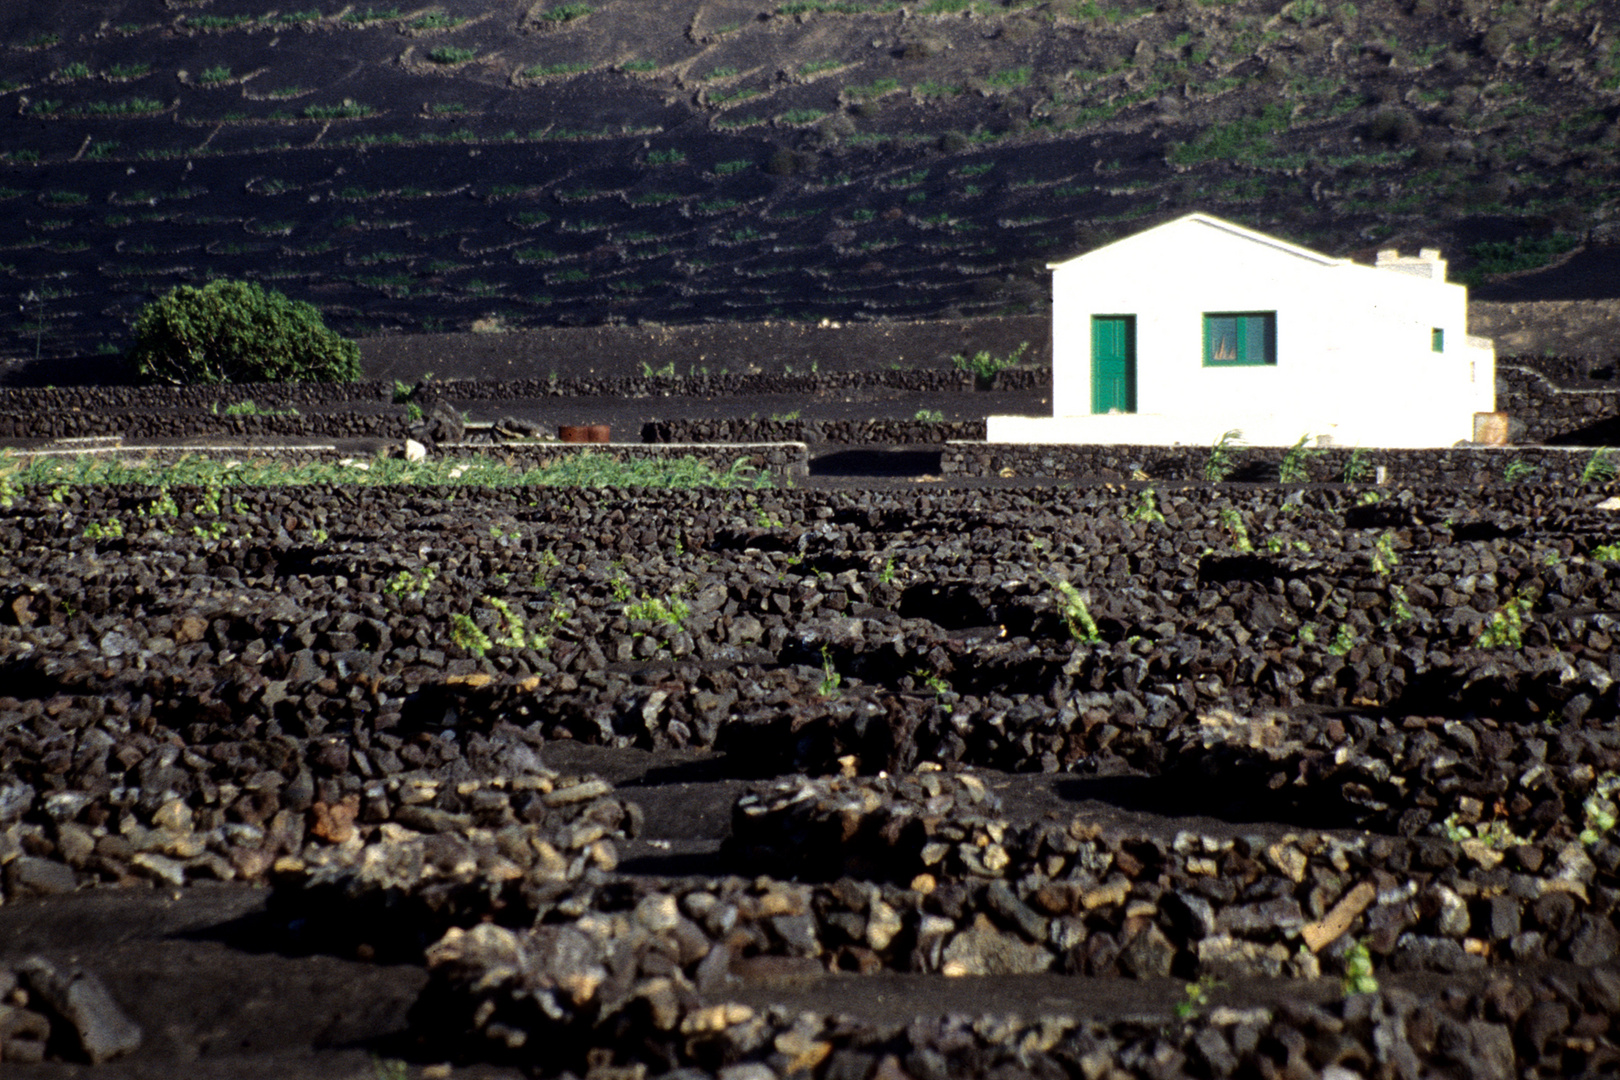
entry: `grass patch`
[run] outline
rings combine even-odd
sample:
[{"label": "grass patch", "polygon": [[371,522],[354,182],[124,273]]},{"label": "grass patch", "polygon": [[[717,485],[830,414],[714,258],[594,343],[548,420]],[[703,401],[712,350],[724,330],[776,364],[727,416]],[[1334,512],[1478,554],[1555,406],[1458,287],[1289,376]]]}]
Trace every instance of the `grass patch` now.
[{"label": "grass patch", "polygon": [[732,104],[748,100],[760,96],[761,91],[751,88],[740,88],[730,93],[718,93],[709,96],[708,103],[715,105]]},{"label": "grass patch", "polygon": [[684,164],[687,159],[685,153],[677,149],[672,148],[665,150],[655,150],[648,153],[646,159],[647,164],[656,166]]},{"label": "grass patch", "polygon": [[629,61],[621,65],[623,71],[631,73],[644,73],[656,70],[659,66],[658,62],[650,59],[640,59]]},{"label": "grass patch", "polygon": [[988,77],[987,82],[992,86],[1004,88],[1016,88],[1028,85],[1031,78],[1032,69],[1026,66],[995,72]]},{"label": "grass patch", "polygon": [[218,85],[229,81],[231,77],[231,67],[221,65],[203,70],[199,75],[198,80],[200,85]]},{"label": "grass patch", "polygon": [[256,21],[254,16],[248,15],[195,15],[184,18],[185,28],[212,31],[230,30]]},{"label": "grass patch", "polygon": [[800,66],[799,72],[800,76],[808,76],[840,68],[845,65],[843,61],[835,58],[830,58],[821,60],[808,62]]},{"label": "grass patch", "polygon": [[780,123],[791,126],[798,126],[816,122],[828,115],[827,111],[812,109],[800,109],[786,112],[778,115],[776,119]]},{"label": "grass patch", "polygon": [[588,16],[595,10],[591,5],[583,3],[567,3],[539,14],[540,21],[556,24],[565,23]]},{"label": "grass patch", "polygon": [[538,64],[522,70],[521,75],[525,78],[540,78],[548,76],[569,75],[590,71],[592,65],[588,62],[564,62],[553,64]]},{"label": "grass patch", "polygon": [[746,160],[733,160],[719,163],[715,166],[713,171],[718,175],[730,175],[747,170],[753,166],[753,162]]},{"label": "grass patch", "polygon": [[450,46],[443,46],[430,51],[426,55],[431,62],[441,65],[455,65],[467,62],[477,55],[476,50]]},{"label": "grass patch", "polygon": [[338,105],[309,105],[303,111],[303,117],[310,119],[354,119],[369,116],[375,111],[371,106],[353,101],[346,101]]},{"label": "grass patch", "polygon": [[899,80],[891,78],[883,78],[866,85],[846,86],[843,91],[846,96],[857,101],[873,99],[900,89]]},{"label": "grass patch", "polygon": [[313,10],[289,12],[277,15],[272,21],[280,25],[296,25],[316,21],[322,17],[320,11]]},{"label": "grass patch", "polygon": [[1260,114],[1208,127],[1189,143],[1173,143],[1167,155],[1172,164],[1188,165],[1211,160],[1233,161],[1261,156],[1273,150],[1272,136],[1287,131],[1291,124],[1291,108],[1283,103],[1264,106]]},{"label": "grass patch", "polygon": [[896,10],[899,6],[898,0],[879,0],[879,2],[862,2],[862,0],[794,0],[776,8],[776,14],[791,16],[814,13],[851,14],[884,13]]},{"label": "grass patch", "polygon": [[10,450],[0,452],[0,490],[15,490],[17,485],[34,486],[132,484],[254,487],[317,484],[342,484],[362,486],[409,485],[448,485],[477,487],[556,486],[608,487],[629,486],[686,488],[707,487],[754,487],[769,483],[746,473],[742,460],[721,471],[694,457],[620,461],[605,453],[587,451],[549,464],[523,469],[483,456],[458,459],[438,458],[416,463],[391,458],[349,459],[351,464],[320,462],[298,464],[255,460],[231,462],[189,456],[171,464],[130,464],[107,460],[34,458],[24,466]]},{"label": "grass patch", "polygon": [[467,21],[466,17],[452,15],[442,12],[434,12],[417,18],[408,24],[410,29],[417,30],[428,30],[451,29],[458,26]]},{"label": "grass patch", "polygon": [[397,19],[401,17],[400,9],[394,8],[383,10],[367,8],[353,10],[346,13],[340,21],[351,24],[363,24],[371,22]]},{"label": "grass patch", "polygon": [[120,101],[106,102],[88,102],[74,110],[74,115],[95,116],[112,116],[145,114],[159,112],[165,109],[164,103],[158,100],[137,97]]},{"label": "grass patch", "polygon": [[105,70],[105,74],[109,79],[121,81],[134,79],[146,76],[152,71],[152,65],[144,63],[122,64],[114,65]]},{"label": "grass patch", "polygon": [[1577,237],[1563,233],[1555,233],[1539,238],[1520,237],[1512,241],[1483,242],[1468,247],[1468,254],[1474,265],[1458,277],[1461,282],[1470,286],[1478,286],[1486,277],[1538,268],[1546,265],[1559,256],[1573,249],[1579,242]]}]

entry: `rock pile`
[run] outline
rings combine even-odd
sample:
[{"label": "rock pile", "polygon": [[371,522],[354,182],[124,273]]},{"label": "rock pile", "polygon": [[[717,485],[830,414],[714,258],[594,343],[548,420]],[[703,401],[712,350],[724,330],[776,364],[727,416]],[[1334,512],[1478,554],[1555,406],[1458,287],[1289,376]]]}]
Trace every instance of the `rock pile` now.
[{"label": "rock pile", "polygon": [[[859,961],[899,970],[984,974],[1000,968],[1130,976],[1312,976],[1341,967],[1345,949],[1358,940],[1393,969],[1459,971],[1483,967],[1492,956],[1526,961],[1565,957],[1586,965],[1609,962],[1620,949],[1615,868],[1600,868],[1578,838],[1556,844],[1502,844],[1499,840],[1373,837],[1261,827],[1208,832],[1096,823],[1082,816],[1015,827],[994,814],[994,802],[973,775],[927,772],[902,779],[787,779],[749,793],[737,803],[730,848],[742,864],[824,881],[848,877],[895,883],[884,903],[902,915],[904,950]],[[868,917],[863,905],[832,889],[815,910]]]},{"label": "rock pile", "polygon": [[195,880],[306,882],[352,893],[408,890],[435,907],[437,895],[471,887],[527,892],[531,906],[544,905],[596,871],[611,871],[617,864],[616,842],[635,830],[636,812],[598,779],[561,776],[541,764],[538,738],[506,725],[459,739],[455,732],[417,733],[410,738],[363,728],[347,737],[244,730],[228,715],[200,709],[182,730],[154,722],[149,704],[129,711],[118,699],[55,697],[42,702],[0,698],[0,760],[6,761],[6,779],[0,783],[0,899],[71,891],[87,883],[144,881],[179,887]]},{"label": "rock pile", "polygon": [[0,1063],[36,1064],[44,1060],[54,1044],[65,1044],[69,1052],[93,1065],[132,1052],[141,1045],[143,1030],[122,1011],[95,973],[82,968],[58,965],[42,957],[32,957],[11,966],[0,964]]},{"label": "rock pile", "polygon": [[[478,1055],[576,1070],[710,1068],[724,1078],[977,1075],[1014,1065],[1022,1074],[1126,1077],[1262,1075],[1419,1076],[1438,1069],[1506,1080],[1534,1069],[1602,1069],[1620,1060],[1614,1025],[1620,1006],[1620,977],[1604,967],[1534,979],[1498,977],[1474,988],[1419,994],[1397,988],[1313,1003],[1311,995],[1277,1007],[1233,1007],[1194,997],[1174,1021],[1083,1020],[1065,1016],[923,1016],[901,1025],[751,1005],[735,1000],[736,975],[778,977],[795,970],[790,959],[815,947],[805,920],[806,900],[789,888],[733,886],[719,891],[644,894],[613,910],[519,932],[488,924],[449,933],[428,951],[433,980],[417,1011],[429,1037],[457,1047],[479,1046]],[[784,942],[786,954],[737,960],[733,945],[763,939]]]}]

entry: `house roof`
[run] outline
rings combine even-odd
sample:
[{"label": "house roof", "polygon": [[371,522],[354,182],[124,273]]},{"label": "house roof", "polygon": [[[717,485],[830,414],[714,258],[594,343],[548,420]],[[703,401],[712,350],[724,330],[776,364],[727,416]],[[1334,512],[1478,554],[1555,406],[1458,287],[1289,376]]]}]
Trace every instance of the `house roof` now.
[{"label": "house roof", "polygon": [[1118,246],[1131,244],[1146,235],[1166,230],[1178,230],[1194,227],[1205,227],[1217,230],[1247,241],[1323,266],[1353,265],[1350,260],[1331,257],[1207,214],[1195,212],[1121,239],[1059,263],[1047,263],[1047,269],[1054,269]]}]

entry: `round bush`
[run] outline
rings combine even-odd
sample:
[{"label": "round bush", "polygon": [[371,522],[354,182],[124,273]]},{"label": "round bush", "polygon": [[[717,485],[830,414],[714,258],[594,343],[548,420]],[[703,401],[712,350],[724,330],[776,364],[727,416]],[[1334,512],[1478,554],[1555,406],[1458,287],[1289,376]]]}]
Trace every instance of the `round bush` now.
[{"label": "round bush", "polygon": [[148,381],[181,385],[249,382],[352,381],[360,377],[359,346],[326,327],[317,308],[251,282],[215,281],[200,287],[180,286],[143,309],[136,323],[136,342],[130,356],[140,376]]}]

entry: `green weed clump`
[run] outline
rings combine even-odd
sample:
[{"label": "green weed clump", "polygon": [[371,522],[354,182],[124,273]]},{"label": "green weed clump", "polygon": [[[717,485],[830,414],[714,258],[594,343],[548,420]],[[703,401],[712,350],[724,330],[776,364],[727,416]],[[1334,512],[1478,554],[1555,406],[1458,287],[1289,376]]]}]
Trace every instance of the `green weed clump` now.
[{"label": "green weed clump", "polygon": [[1307,446],[1310,435],[1304,434],[1285,454],[1279,468],[1279,482],[1292,483],[1306,482],[1310,480],[1309,461],[1322,452],[1317,448]]},{"label": "green weed clump", "polygon": [[473,59],[477,55],[475,50],[449,46],[445,46],[434,49],[427,53],[428,59],[433,63],[446,66],[461,64]]},{"label": "green weed clump", "polygon": [[1583,468],[1581,479],[1581,484],[1606,484],[1614,480],[1620,471],[1617,467],[1608,448],[1597,448],[1591,455]]},{"label": "green weed clump", "polygon": [[1345,966],[1342,981],[1342,989],[1345,996],[1378,992],[1379,985],[1375,975],[1370,952],[1364,943],[1356,942],[1346,951],[1344,959]]},{"label": "green weed clump", "polygon": [[1102,640],[1100,631],[1082,594],[1071,582],[1061,579],[1052,579],[1052,583],[1060,595],[1060,612],[1071,638],[1079,643],[1094,644]]},{"label": "green weed clump", "polygon": [[1218,483],[1223,481],[1236,469],[1236,451],[1242,440],[1242,431],[1238,429],[1230,429],[1213,445],[1204,465],[1204,477],[1207,482]]},{"label": "green weed clump", "polygon": [[1028,347],[1029,342],[1023,342],[1012,352],[1004,356],[995,356],[987,351],[981,350],[970,358],[964,354],[954,354],[951,358],[952,365],[959,370],[965,370],[973,373],[978,384],[982,387],[987,387],[996,374],[1017,364],[1022,358]]},{"label": "green weed clump", "polygon": [[626,604],[624,614],[628,619],[663,623],[675,627],[681,627],[691,615],[690,606],[677,597],[659,598],[644,594],[639,601]]},{"label": "green weed clump", "polygon": [[483,657],[492,646],[491,640],[477,625],[469,615],[454,612],[450,617],[450,639],[454,645],[478,657]]},{"label": "green weed clump", "polygon": [[1474,646],[1481,649],[1505,648],[1518,649],[1523,648],[1523,634],[1527,618],[1533,606],[1533,599],[1521,593],[1509,600],[1486,619],[1479,634],[1475,639]]}]

